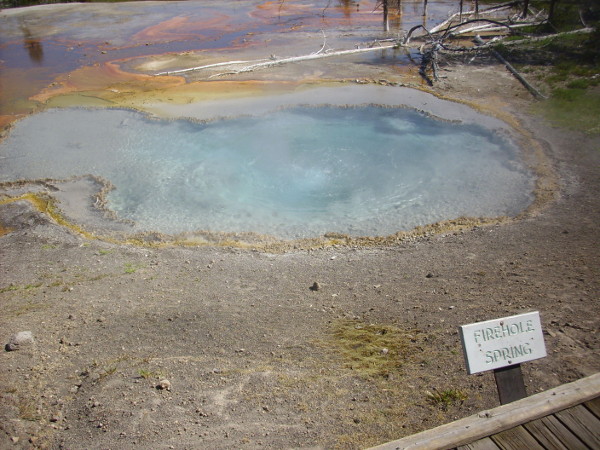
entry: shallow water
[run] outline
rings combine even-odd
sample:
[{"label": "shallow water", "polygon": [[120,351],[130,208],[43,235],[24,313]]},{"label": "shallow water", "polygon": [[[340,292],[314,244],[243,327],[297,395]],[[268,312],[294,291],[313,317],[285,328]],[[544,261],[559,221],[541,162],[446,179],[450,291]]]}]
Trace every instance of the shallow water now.
[{"label": "shallow water", "polygon": [[318,236],[330,231],[355,235],[386,235],[417,226],[462,216],[486,216],[515,215],[532,201],[532,177],[518,158],[517,148],[494,132],[475,124],[457,124],[431,118],[412,109],[369,106],[347,108],[329,107],[296,107],[253,117],[240,117],[201,123],[182,120],[159,121],[131,111],[70,109],[45,111],[20,121],[0,146],[0,155],[3,159],[2,181],[42,178],[63,178],[90,173],[110,180],[117,188],[109,194],[109,205],[120,217],[136,221],[135,229],[175,233],[197,230],[244,232],[256,232],[286,239]]},{"label": "shallow water", "polygon": [[[28,99],[59,77],[78,68],[117,60],[122,63],[128,59],[171,52],[253,49],[259,57],[267,57],[282,45],[291,53],[280,56],[298,55],[297,43],[306,39],[306,33],[317,33],[317,39],[310,43],[310,52],[318,50],[322,42],[321,31],[327,35],[328,44],[336,48],[352,48],[381,36],[381,13],[376,7],[377,1],[323,0],[315,2],[303,0],[272,1],[244,0],[225,2],[214,0],[189,1],[63,4],[0,10],[0,58],[2,65],[0,72],[0,115],[16,115],[31,112],[36,105]],[[402,1],[402,13],[392,16],[391,31],[394,35],[422,23],[430,27],[440,22],[458,8],[459,0],[436,0],[428,2],[428,16],[422,16],[423,1]],[[404,52],[364,55],[364,60],[371,63],[408,64]]]}]

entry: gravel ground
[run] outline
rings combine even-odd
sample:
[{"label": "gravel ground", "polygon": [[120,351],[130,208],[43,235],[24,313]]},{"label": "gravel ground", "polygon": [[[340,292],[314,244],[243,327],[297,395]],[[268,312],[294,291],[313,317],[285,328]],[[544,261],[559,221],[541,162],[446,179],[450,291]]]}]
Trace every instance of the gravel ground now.
[{"label": "gravel ground", "polygon": [[[540,311],[549,356],[522,366],[529,394],[595,373],[600,369],[598,292],[599,288],[599,139],[548,126],[526,113],[529,95],[496,65],[476,68],[448,67],[447,78],[435,88],[442,95],[477,103],[484,110],[492,103],[539,143],[547,162],[545,170],[556,175],[541,204],[517,220],[430,233],[392,244],[314,246],[310,248],[279,247],[277,251],[220,247],[148,247],[93,240],[60,225],[24,200],[0,204],[0,277],[0,335],[5,344],[16,332],[31,331],[34,341],[0,354],[0,448],[129,448],[363,448],[430,428],[499,404],[492,374],[466,375],[457,329],[458,325],[531,311]],[[356,354],[370,342],[373,346],[370,367]]]}]

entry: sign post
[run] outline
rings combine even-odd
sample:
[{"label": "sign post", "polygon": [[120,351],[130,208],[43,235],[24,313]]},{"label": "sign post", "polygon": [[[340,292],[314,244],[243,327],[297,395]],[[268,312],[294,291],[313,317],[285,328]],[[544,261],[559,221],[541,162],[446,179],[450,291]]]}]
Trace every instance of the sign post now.
[{"label": "sign post", "polygon": [[523,362],[539,359],[547,355],[544,341],[539,313],[538,311],[529,313],[465,325],[459,328],[468,373],[473,374],[493,369],[501,404],[505,404],[527,396],[520,365]]}]

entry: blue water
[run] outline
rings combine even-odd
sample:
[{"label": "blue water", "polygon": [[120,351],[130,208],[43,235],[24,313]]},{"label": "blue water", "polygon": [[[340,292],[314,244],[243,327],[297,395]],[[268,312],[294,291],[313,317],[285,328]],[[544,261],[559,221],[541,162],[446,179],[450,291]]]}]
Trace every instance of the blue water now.
[{"label": "blue water", "polygon": [[59,109],[42,112],[20,121],[0,145],[0,156],[3,162],[0,180],[48,178],[61,179],[90,173],[110,180],[116,188],[110,193],[108,206],[122,218],[135,221],[135,230],[150,230],[173,234],[195,230],[257,232],[285,239],[318,236],[330,231],[356,235],[386,235],[417,226],[462,216],[487,216],[516,215],[532,201],[532,176],[518,158],[518,149],[510,142],[491,131],[476,125],[464,125],[433,119],[410,109],[369,106],[351,108],[329,107],[296,107],[257,117],[240,117],[204,123],[154,120],[138,113],[122,110]]}]

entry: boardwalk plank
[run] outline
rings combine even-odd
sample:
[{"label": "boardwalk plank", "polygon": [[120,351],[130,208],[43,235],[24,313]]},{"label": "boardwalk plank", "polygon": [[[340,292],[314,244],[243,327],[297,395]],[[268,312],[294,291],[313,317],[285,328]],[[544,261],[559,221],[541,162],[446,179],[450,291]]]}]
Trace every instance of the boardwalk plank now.
[{"label": "boardwalk plank", "polygon": [[499,447],[488,437],[476,441],[456,448],[458,450],[499,450]]},{"label": "boardwalk plank", "polygon": [[531,450],[544,449],[523,426],[518,426],[491,436],[491,439],[503,450],[519,450],[526,449]]},{"label": "boardwalk plank", "polygon": [[[508,404],[472,415],[463,419],[374,447],[373,450],[423,450],[457,448],[483,439],[495,433],[499,433],[520,425],[524,431],[523,425],[578,405],[595,421],[585,433],[590,434],[591,429],[600,430],[600,423],[592,411],[597,411],[598,404],[597,400],[600,393],[600,372],[593,375]],[[600,449],[600,433],[596,430],[597,435],[582,441],[592,448]],[[587,429],[567,414],[565,421],[575,422],[575,429]],[[588,409],[581,404],[586,402],[591,402]],[[571,441],[561,441],[568,448]],[[577,435],[577,430],[569,429],[572,433]],[[535,442],[534,449],[538,441],[530,435]],[[566,426],[564,420],[559,421]],[[521,445],[521,449],[529,447]]]},{"label": "boardwalk plank", "polygon": [[555,417],[551,415],[541,419],[535,420],[523,426],[548,450],[572,450],[587,449],[587,447],[567,428]]},{"label": "boardwalk plank", "polygon": [[600,419],[600,395],[599,397],[584,403],[585,406],[594,414]]},{"label": "boardwalk plank", "polygon": [[591,448],[596,449],[600,448],[600,436],[598,432],[600,428],[600,420],[582,405],[579,405],[556,413],[555,416],[587,445]]}]

